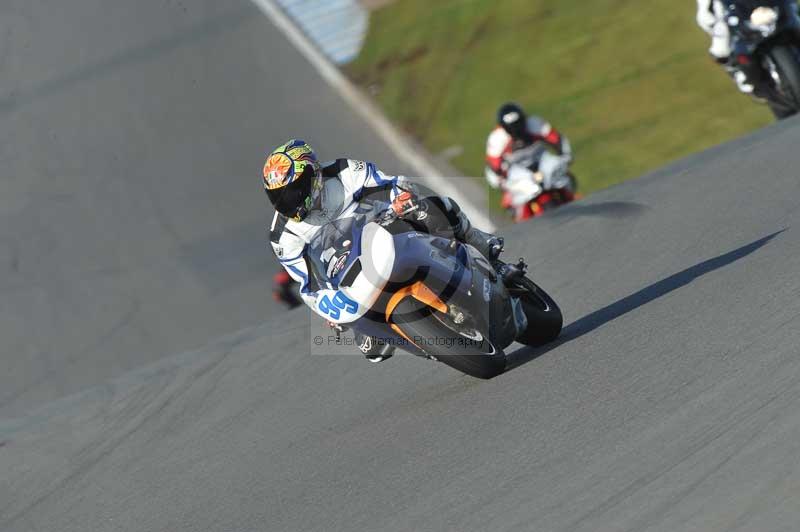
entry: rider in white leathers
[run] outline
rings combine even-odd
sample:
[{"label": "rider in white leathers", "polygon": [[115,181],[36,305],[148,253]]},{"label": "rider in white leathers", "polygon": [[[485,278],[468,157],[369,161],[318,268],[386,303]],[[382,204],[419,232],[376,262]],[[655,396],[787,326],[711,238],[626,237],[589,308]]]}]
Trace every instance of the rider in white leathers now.
[{"label": "rider in white leathers", "polygon": [[716,62],[724,66],[729,74],[733,77],[740,91],[746,94],[753,94],[755,85],[748,79],[746,74],[730,61],[732,52],[731,32],[727,20],[727,14],[725,4],[719,0],[697,0],[697,9],[696,20],[698,24],[712,39],[709,52]]}]

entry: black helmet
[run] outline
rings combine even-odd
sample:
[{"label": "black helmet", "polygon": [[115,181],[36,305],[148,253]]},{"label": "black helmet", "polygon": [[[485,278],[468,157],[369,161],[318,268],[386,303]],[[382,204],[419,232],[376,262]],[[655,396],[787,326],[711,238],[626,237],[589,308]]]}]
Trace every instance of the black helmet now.
[{"label": "black helmet", "polygon": [[497,122],[504,129],[514,138],[518,138],[523,136],[527,127],[527,116],[521,107],[517,103],[510,102],[502,105],[499,109],[497,115]]},{"label": "black helmet", "polygon": [[265,190],[272,204],[278,212],[296,221],[302,221],[307,215],[318,196],[321,189],[321,167],[313,150],[305,141],[293,139],[275,149],[269,156],[263,168],[263,177]]}]

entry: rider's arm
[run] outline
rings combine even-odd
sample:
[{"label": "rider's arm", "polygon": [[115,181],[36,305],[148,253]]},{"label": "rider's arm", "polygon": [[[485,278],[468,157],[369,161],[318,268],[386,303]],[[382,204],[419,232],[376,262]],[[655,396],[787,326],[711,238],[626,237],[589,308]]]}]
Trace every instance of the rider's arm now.
[{"label": "rider's arm", "polygon": [[714,12],[712,0],[697,0],[697,9],[696,20],[698,25],[708,34],[713,34],[713,27],[717,21],[717,18]]},{"label": "rider's arm", "polygon": [[368,195],[378,194],[385,195],[386,201],[391,201],[404,190],[413,187],[411,182],[406,176],[395,176],[389,175],[377,168],[374,163],[356,160],[346,160],[347,168],[342,170],[339,175],[346,189],[352,192],[354,199],[358,200]]},{"label": "rider's arm", "polygon": [[495,171],[491,166],[487,165],[485,168],[485,177],[488,183],[491,187],[496,189],[500,187],[503,181],[504,177],[500,174]]},{"label": "rider's arm", "polygon": [[535,137],[541,140],[551,146],[561,155],[571,159],[572,157],[572,149],[569,140],[555,129],[550,123],[537,117],[530,117],[528,126],[530,133]]},{"label": "rider's arm", "polygon": [[369,162],[365,162],[366,167],[365,172],[365,178],[363,188],[367,189],[376,188],[389,188],[393,200],[406,186],[410,185],[410,181],[404,176],[391,176],[378,169],[374,163]]},{"label": "rider's arm", "polygon": [[506,177],[507,169],[504,157],[510,149],[511,137],[501,128],[495,128],[487,139],[485,160],[486,162],[485,176],[490,186],[494,188],[498,188]]},{"label": "rider's arm", "polygon": [[300,284],[300,297],[310,308],[315,309],[316,294],[311,289],[309,281],[309,273],[305,255],[306,243],[298,236],[285,229],[286,219],[276,213],[270,231],[270,244],[279,262],[293,280]]}]

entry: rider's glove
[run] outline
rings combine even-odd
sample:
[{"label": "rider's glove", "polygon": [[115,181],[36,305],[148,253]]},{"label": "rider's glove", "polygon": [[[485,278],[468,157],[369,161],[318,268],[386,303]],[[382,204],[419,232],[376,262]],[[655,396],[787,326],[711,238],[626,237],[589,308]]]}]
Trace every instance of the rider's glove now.
[{"label": "rider's glove", "polygon": [[403,191],[394,198],[391,207],[397,216],[402,216],[417,210],[418,206],[417,199],[410,191]]},{"label": "rider's glove", "polygon": [[503,176],[495,171],[490,167],[487,166],[485,169],[485,177],[490,186],[495,189],[500,188],[503,181]]},{"label": "rider's glove", "polygon": [[534,174],[534,182],[539,188],[535,195],[537,195],[543,190],[549,190],[551,186],[551,176],[540,171],[535,173]]}]

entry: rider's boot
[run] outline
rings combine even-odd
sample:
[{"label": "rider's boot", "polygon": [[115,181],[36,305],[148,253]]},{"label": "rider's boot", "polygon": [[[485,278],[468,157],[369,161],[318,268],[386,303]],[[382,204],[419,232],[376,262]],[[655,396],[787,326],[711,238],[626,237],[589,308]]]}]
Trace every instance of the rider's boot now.
[{"label": "rider's boot", "polygon": [[504,242],[503,238],[483,231],[474,227],[463,212],[459,210],[458,214],[458,223],[454,228],[454,234],[455,238],[474,247],[492,263],[498,258],[504,247]]},{"label": "rider's boot", "polygon": [[273,276],[273,299],[285,304],[291,309],[296,307],[302,305],[302,301],[297,294],[296,284],[284,269]]},{"label": "rider's boot", "polygon": [[355,333],[355,338],[356,344],[361,352],[365,355],[366,359],[371,362],[376,363],[384,361],[393,356],[394,352],[394,346],[378,342],[376,338],[372,336],[365,335],[361,333]]},{"label": "rider's boot", "polygon": [[744,68],[740,65],[729,62],[723,64],[726,71],[734,81],[741,92],[760,100],[765,99],[764,89],[764,85],[761,81],[757,72],[751,67]]},{"label": "rider's boot", "polygon": [[734,81],[741,92],[748,95],[757,96],[757,84],[752,80],[750,75],[737,63],[731,53],[730,46],[726,38],[719,46],[713,45],[710,51],[711,59],[724,68],[726,72]]},{"label": "rider's boot", "polygon": [[457,240],[473,246],[491,262],[495,261],[503,249],[504,242],[502,238],[475,228],[456,202],[449,198],[432,196],[424,199],[420,211],[422,215],[417,221],[424,221],[428,226],[428,232],[435,234],[452,231],[452,235]]},{"label": "rider's boot", "polygon": [[491,262],[497,259],[504,248],[504,240],[503,238],[480,230],[474,227],[472,227],[464,233],[464,242],[474,247]]},{"label": "rider's boot", "polygon": [[752,95],[755,90],[755,86],[749,79],[746,73],[737,66],[733,65],[726,65],[725,68],[726,72],[732,77],[740,91],[745,94]]}]

